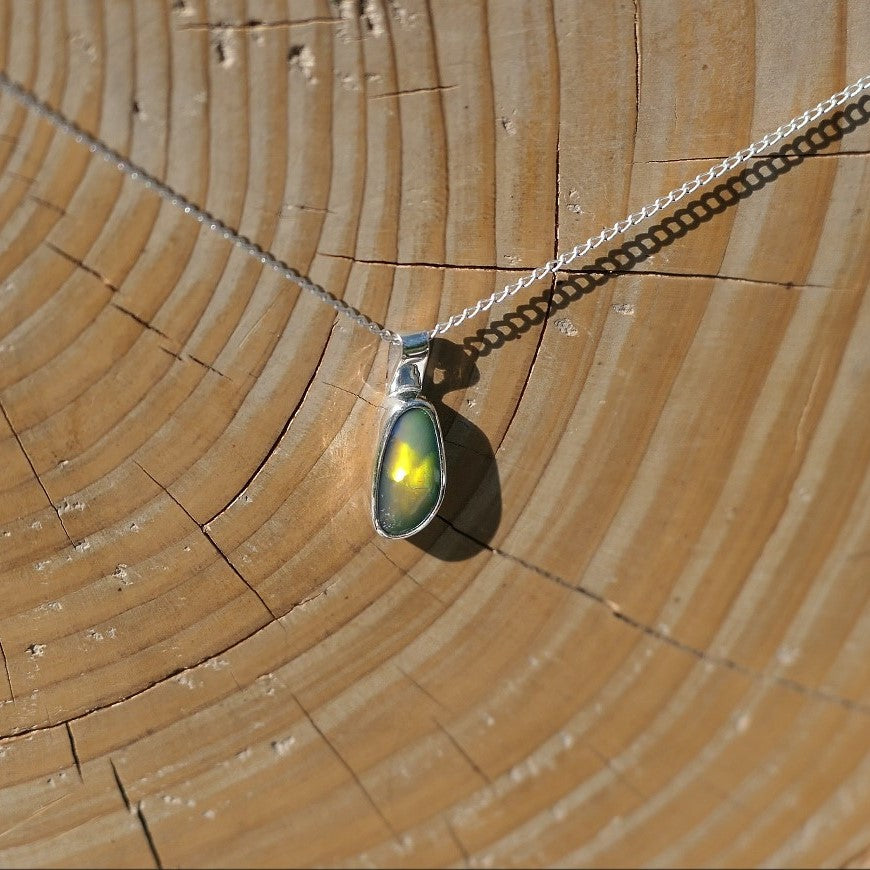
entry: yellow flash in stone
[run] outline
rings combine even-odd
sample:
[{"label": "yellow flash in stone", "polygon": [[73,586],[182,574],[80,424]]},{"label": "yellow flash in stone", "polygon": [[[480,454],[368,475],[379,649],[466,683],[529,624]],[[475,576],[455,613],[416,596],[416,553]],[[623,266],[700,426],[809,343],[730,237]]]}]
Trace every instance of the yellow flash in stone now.
[{"label": "yellow flash in stone", "polygon": [[436,462],[432,454],[420,455],[410,444],[400,442],[396,444],[395,457],[391,468],[387,472],[393,481],[414,489],[418,489],[428,487],[434,478],[436,471]]}]

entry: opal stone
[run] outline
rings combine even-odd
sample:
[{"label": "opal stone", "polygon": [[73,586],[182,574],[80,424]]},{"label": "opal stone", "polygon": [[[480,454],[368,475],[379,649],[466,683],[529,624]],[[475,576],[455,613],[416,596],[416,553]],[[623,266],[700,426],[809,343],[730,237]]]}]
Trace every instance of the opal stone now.
[{"label": "opal stone", "polygon": [[425,524],[437,508],[440,500],[443,473],[440,434],[434,413],[425,407],[413,406],[399,413],[395,419],[385,440],[375,492],[375,512],[377,523],[383,533],[391,537],[404,537]]}]

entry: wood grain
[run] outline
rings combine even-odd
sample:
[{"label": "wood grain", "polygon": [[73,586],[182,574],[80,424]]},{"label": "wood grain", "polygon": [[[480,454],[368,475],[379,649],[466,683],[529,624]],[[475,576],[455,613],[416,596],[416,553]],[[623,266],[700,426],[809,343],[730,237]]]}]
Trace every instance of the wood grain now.
[{"label": "wood grain", "polygon": [[[575,269],[458,328],[434,346],[431,390],[446,431],[450,484],[440,517],[414,541],[385,541],[372,533],[367,499],[387,356],[377,341],[2,96],[0,111],[0,863],[4,866],[865,866],[870,842],[870,172],[870,100],[866,97]],[[0,67],[62,113],[359,309],[397,330],[424,329],[637,208],[870,70],[870,6],[860,0],[708,4],[505,0],[343,0],[30,3],[0,1]]]}]

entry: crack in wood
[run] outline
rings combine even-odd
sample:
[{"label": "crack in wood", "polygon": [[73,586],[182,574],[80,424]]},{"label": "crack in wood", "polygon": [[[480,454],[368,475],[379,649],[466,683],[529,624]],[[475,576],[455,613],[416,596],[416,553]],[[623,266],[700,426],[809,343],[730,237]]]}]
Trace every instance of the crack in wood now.
[{"label": "crack in wood", "polygon": [[491,265],[443,263],[428,261],[400,261],[359,257],[317,250],[317,255],[330,258],[339,259],[362,265],[373,265],[394,268],[428,268],[440,270],[449,269],[475,271],[518,273],[532,268],[532,266],[520,264],[510,267]]},{"label": "crack in wood", "polygon": [[182,31],[226,31],[255,32],[265,30],[282,29],[323,24],[333,25],[342,23],[342,19],[329,16],[312,16],[307,18],[295,19],[280,19],[268,21],[253,19],[243,22],[191,22],[179,25],[178,29]]},{"label": "crack in wood", "polygon": [[541,325],[535,349],[514,406],[504,428],[502,438],[495,451],[497,455],[508,435],[515,419],[520,410],[524,396],[530,383],[539,355],[548,323],[552,312],[552,304],[556,283],[556,275],[554,274],[552,279],[551,286],[542,293],[545,303],[545,307],[541,321]]},{"label": "crack in wood", "polygon": [[[549,288],[543,292],[545,307],[536,346],[534,351],[522,386],[517,397],[516,403],[504,428],[501,442],[495,451],[496,455],[503,444],[520,409],[523,398],[531,380],[552,311],[552,304],[557,282],[557,274],[553,273]],[[555,167],[555,192],[553,257],[558,256],[558,250],[560,242],[560,226],[559,222],[560,206],[560,152],[561,140],[559,126],[557,123]]]},{"label": "crack in wood", "polygon": [[[851,288],[839,288],[829,285],[778,281],[774,279],[765,280],[715,273],[674,272],[661,270],[621,269],[608,269],[587,266],[578,268],[564,267],[557,274],[573,275],[629,276],[633,275],[693,279],[717,279],[765,286],[778,286],[799,289],[825,289],[839,291],[851,291]],[[394,268],[410,268],[467,271],[477,271],[513,274],[531,269],[531,266],[522,266],[506,267],[493,264],[473,264],[439,263],[423,261],[409,261],[403,262],[375,259],[361,258],[319,251],[320,256],[341,259],[362,265],[373,265]]]},{"label": "crack in wood", "polygon": [[325,357],[329,342],[336,325],[334,321],[324,344],[318,360],[310,377],[294,409],[290,414],[286,423],[260,462],[238,492],[231,498],[227,504],[207,520],[201,527],[205,532],[207,527],[228,510],[245,492],[262,470],[273,455],[289,430],[311,389]]},{"label": "crack in wood", "polygon": [[633,0],[634,14],[634,34],[635,56],[635,92],[636,108],[634,126],[633,143],[637,141],[640,111],[641,79],[642,70],[641,47],[641,35],[640,12],[639,0]]},{"label": "crack in wood", "polygon": [[195,363],[227,380],[232,381],[230,377],[211,365],[187,352],[181,351],[177,352],[163,345],[159,345],[159,349],[181,362],[185,362],[189,361]]},{"label": "crack in wood", "polygon": [[188,352],[186,353],[186,357],[209,371],[218,375],[222,378],[229,380],[231,380],[229,377],[215,367]]},{"label": "crack in wood", "polygon": [[30,468],[35,479],[42,490],[48,503],[54,511],[66,537],[71,547],[74,547],[74,542],[66,527],[59,509],[54,503],[50,496],[46,487],[37,471],[35,466],[20,437],[2,401],[0,401],[0,410],[9,428]]},{"label": "crack in wood", "polygon": [[145,817],[142,807],[142,803],[140,800],[135,807],[135,813],[139,821],[148,845],[157,867],[162,870],[163,864],[157,849],[156,844]]},{"label": "crack in wood", "polygon": [[487,785],[492,786],[492,780],[452,734],[438,719],[433,717],[433,721],[455,749],[471,768],[481,779]]},{"label": "crack in wood", "polygon": [[154,332],[166,340],[173,341],[172,337],[162,331],[147,320],[124,306],[113,300],[109,303],[115,308],[132,319],[144,328]]},{"label": "crack in wood", "polygon": [[[207,663],[216,660],[254,638],[259,632],[269,627],[273,622],[279,624],[286,635],[286,629],[280,619],[276,619],[257,627],[244,637],[187,665],[175,669],[128,694],[105,704],[88,708],[77,714],[55,723],[50,721],[44,725],[38,725],[27,728],[13,728],[10,732],[0,734],[0,741],[17,737],[23,737],[52,730],[61,726],[81,721],[92,715],[110,708],[118,707],[182,675],[193,671]],[[269,673],[270,669],[266,668],[255,677],[252,681]],[[238,687],[238,682],[233,674],[233,679]]]},{"label": "crack in wood", "polygon": [[174,351],[171,349],[163,345],[159,345],[159,349],[164,352],[171,356],[175,359],[180,362],[185,362],[186,360],[184,356],[179,352]]},{"label": "crack in wood", "polygon": [[328,583],[324,588],[320,589],[315,593],[308,596],[294,603],[281,619],[283,619],[291,614],[298,609],[306,605],[323,597],[328,597],[329,592],[341,581],[335,580],[332,583]]},{"label": "crack in wood", "polygon": [[702,280],[718,280],[762,286],[777,287],[800,290],[809,289],[822,289],[837,292],[857,292],[846,288],[840,288],[829,285],[758,279],[753,279],[718,273],[704,273],[674,272],[654,270],[628,269],[605,269],[590,267],[575,269],[565,268],[564,273],[569,275],[626,276],[646,276],[673,279]]},{"label": "crack in wood", "polygon": [[65,722],[64,724],[68,738],[71,753],[78,775],[80,782],[84,781],[80,759],[71,727],[70,722]]},{"label": "crack in wood", "polygon": [[329,382],[323,381],[324,385],[338,390],[356,398],[375,408],[381,409],[381,405],[378,404],[366,399],[359,394],[351,390]]},{"label": "crack in wood", "polygon": [[335,212],[329,208],[321,207],[305,204],[287,204],[278,211],[271,213],[280,218],[286,218],[291,216],[286,214],[286,210],[295,210],[305,212],[309,212],[317,214],[334,214]]},{"label": "crack in wood", "polygon": [[400,571],[402,576],[406,577],[418,587],[422,591],[437,601],[442,608],[449,606],[449,603],[444,601],[413,576],[409,571],[396,563],[374,540],[372,544],[377,551],[392,565]]},{"label": "crack in wood", "polygon": [[[754,279],[718,273],[706,273],[674,272],[662,270],[622,269],[607,269],[589,266],[577,268],[564,267],[558,274],[571,276],[588,275],[607,277],[646,276],[694,280],[720,280],[762,286],[769,286],[800,290],[809,289],[822,289],[834,292],[858,292],[860,288],[842,288],[824,284],[800,283],[770,279]],[[365,265],[377,265],[395,268],[409,268],[465,270],[475,271],[514,273],[528,267],[517,267],[509,268],[495,265],[435,263],[429,262],[400,262],[357,258],[342,255],[319,252],[322,256],[334,257]]]},{"label": "crack in wood", "polygon": [[468,851],[464,844],[457,834],[449,818],[446,814],[442,814],[442,818],[450,836],[460,853],[466,868],[471,867],[471,859]]},{"label": "crack in wood", "polygon": [[602,763],[613,775],[615,779],[622,783],[638,797],[643,801],[649,800],[647,795],[646,795],[626,777],[624,773],[617,768],[612,759],[600,751],[589,741],[585,741],[584,744]]},{"label": "crack in wood", "polygon": [[150,851],[157,867],[162,869],[163,865],[152,834],[145,818],[141,800],[134,805],[130,800],[128,794],[111,755],[108,760],[113,777],[124,804],[129,814],[136,815]]},{"label": "crack in wood", "polygon": [[44,241],[43,244],[61,257],[72,263],[78,268],[84,271],[97,279],[114,293],[119,293],[119,288],[112,283],[107,277],[94,268],[88,265],[81,260],[49,241]]},{"label": "crack in wood", "polygon": [[16,171],[12,170],[4,170],[4,174],[8,175],[16,179],[24,182],[28,184],[36,184],[36,179],[30,177]]},{"label": "crack in wood", "polygon": [[60,206],[31,193],[27,197],[39,205],[55,212],[62,216],[67,214],[66,210]]},{"label": "crack in wood", "polygon": [[369,99],[382,99],[386,98],[429,93],[437,93],[456,89],[458,85],[449,85],[437,84],[437,85],[407,89],[381,93],[372,95]]},{"label": "crack in wood", "polygon": [[[99,280],[114,293],[118,293],[120,289],[116,286],[97,270],[47,240],[44,244],[56,253]],[[174,339],[147,320],[114,300],[110,304],[115,308],[131,318],[145,329],[152,331],[168,341],[174,341]],[[168,348],[161,346],[163,350],[181,361],[190,360],[225,379],[233,380],[215,367],[187,352],[182,355],[180,352],[175,352]]]},{"label": "crack in wood", "polygon": [[[508,435],[522,404],[523,398],[529,385],[539,356],[547,326],[552,313],[552,305],[557,283],[557,272],[551,275],[550,286],[541,294],[544,300],[545,305],[535,348],[522,385],[509,418],[503,430],[503,436],[495,452],[497,454]],[[560,243],[560,212],[561,180],[560,151],[561,145],[560,126],[557,122],[555,162],[554,172],[555,178],[555,186],[553,228],[553,236],[554,240],[552,254],[554,260],[557,256]],[[561,105],[558,111],[561,118]],[[558,65],[558,52],[556,56]]]},{"label": "crack in wood", "polygon": [[[439,91],[437,99],[440,119],[439,140],[433,144],[439,153],[443,154],[444,170],[441,174],[443,181],[443,185],[441,193],[441,201],[446,204],[450,202],[450,174],[447,169],[449,161],[447,134],[448,124],[442,92]],[[424,4],[427,24],[429,44],[434,72],[434,78],[437,86],[443,86],[442,65],[439,57],[435,26],[431,0],[427,0]],[[437,247],[442,253],[446,250],[447,228],[447,220],[440,220],[441,228],[440,236],[437,240]]]},{"label": "crack in wood", "polygon": [[8,662],[2,642],[0,639],[0,657],[3,661],[4,670],[9,689],[11,700],[14,704],[17,701],[16,697],[11,679]]},{"label": "crack in wood", "polygon": [[347,771],[359,788],[374,811],[381,820],[394,839],[398,841],[398,833],[387,818],[363,783],[360,777],[350,764],[338,750],[322,729],[317,724],[313,717],[295,694],[291,692],[291,696],[315,731],[319,735],[329,748],[334,756]]},{"label": "crack in wood", "polygon": [[[729,155],[705,156],[659,159],[637,161],[635,165],[684,163],[689,162],[705,162],[713,164],[726,159]],[[841,151],[800,153],[800,157],[813,158],[831,158],[861,156],[870,156],[870,150],[839,150]],[[793,152],[767,152],[748,158],[753,161],[760,161],[778,158],[783,159],[794,159],[797,155]]]},{"label": "crack in wood", "polygon": [[108,760],[117,787],[127,810],[132,813],[133,811],[133,807],[127,793],[116,767],[115,763],[111,756],[110,756]]},{"label": "crack in wood", "polygon": [[143,467],[138,461],[134,460],[134,462],[146,476],[150,479],[174,502],[197,527],[210,544],[219,557],[230,569],[235,575],[256,597],[270,616],[270,621],[277,622],[283,626],[279,618],[267,603],[260,593],[243,575],[237,567],[221,549],[206,528],[204,524],[200,524],[180,501],[176,498],[174,494]]},{"label": "crack in wood", "polygon": [[398,672],[422,693],[426,697],[432,701],[435,705],[445,712],[452,716],[455,712],[447,707],[433,695],[424,687],[411,675],[400,666],[394,662],[394,666]]},{"label": "crack in wood", "polygon": [[[824,692],[812,689],[794,681],[749,670],[735,663],[713,657],[702,651],[680,643],[673,638],[632,620],[604,597],[582,587],[572,585],[562,578],[507,552],[491,546],[462,530],[439,514],[438,518],[455,532],[488,552],[511,561],[548,579],[573,593],[581,595],[608,608],[613,616],[655,638],[711,664],[737,670],[757,679],[770,679],[816,700],[835,703],[852,712],[866,714],[870,713],[867,706]],[[257,627],[246,636],[183,667],[178,668],[134,691],[109,703],[89,708],[60,722],[20,729],[0,734],[0,741],[49,731],[61,725],[72,724],[107,709],[121,706],[183,674],[188,673],[210,661],[218,659],[251,640],[261,631],[269,627],[269,623]],[[398,669],[437,704],[444,706],[405,671]],[[270,667],[253,677],[251,682],[269,672]],[[279,618],[274,620],[282,627],[286,634],[286,628]],[[238,687],[238,681],[233,677],[234,681]]]},{"label": "crack in wood", "polygon": [[623,612],[619,605],[580,585],[576,585],[549,571],[501,549],[491,546],[461,529],[438,513],[438,518],[454,531],[488,552],[513,562],[569,591],[583,596],[598,605],[606,607],[613,617],[636,630],[652,638],[710,665],[738,673],[755,682],[768,682],[818,701],[834,704],[859,715],[870,715],[870,705],[805,685],[795,680],[753,669],[727,657],[717,656],[679,640]]}]

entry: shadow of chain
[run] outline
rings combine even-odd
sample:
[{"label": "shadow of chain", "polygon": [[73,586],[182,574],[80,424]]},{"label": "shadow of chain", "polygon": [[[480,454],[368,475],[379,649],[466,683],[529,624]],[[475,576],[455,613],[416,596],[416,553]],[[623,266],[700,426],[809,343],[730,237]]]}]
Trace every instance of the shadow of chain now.
[{"label": "shadow of chain", "polygon": [[870,96],[865,96],[798,136],[778,153],[759,159],[752,165],[735,174],[627,241],[566,278],[557,281],[553,290],[541,293],[465,338],[461,346],[471,362],[488,355],[511,341],[517,339],[555,313],[606,284],[616,275],[629,271],[701,226],[767,186],[809,158],[818,154],[870,120]]}]

